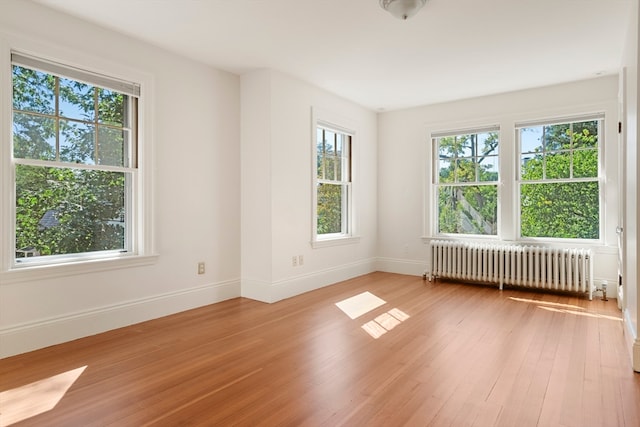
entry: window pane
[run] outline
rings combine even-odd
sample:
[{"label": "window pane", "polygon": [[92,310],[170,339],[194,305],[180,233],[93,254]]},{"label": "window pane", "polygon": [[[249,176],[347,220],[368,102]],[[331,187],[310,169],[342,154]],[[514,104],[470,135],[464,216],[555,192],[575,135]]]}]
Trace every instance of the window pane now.
[{"label": "window pane", "polygon": [[335,166],[335,180],[340,181],[344,179],[343,172],[343,159],[340,155],[340,153],[338,153],[338,155],[334,157],[333,161]]},{"label": "window pane", "polygon": [[345,144],[344,140],[345,138],[343,134],[337,134],[336,136],[335,149],[335,155],[339,157],[341,157],[343,154]]},{"label": "window pane", "polygon": [[473,161],[473,159],[467,159],[459,159],[456,161],[457,165],[457,182],[476,182],[476,165]]},{"label": "window pane", "polygon": [[343,219],[346,214],[343,201],[346,201],[346,185],[319,183],[317,187],[317,234],[346,233],[346,230],[343,230]]},{"label": "window pane", "polygon": [[574,183],[559,183],[525,184],[521,185],[521,236],[526,237],[578,238],[585,239],[599,239],[599,186],[597,182],[576,182]]},{"label": "window pane", "polygon": [[475,155],[476,135],[460,135],[455,138],[456,144],[456,148],[458,157],[471,157]]},{"label": "window pane", "polygon": [[438,138],[436,140],[438,144],[439,157],[454,157],[458,151],[456,147],[456,138],[452,136],[448,137],[444,137]]},{"label": "window pane", "polygon": [[16,257],[70,254],[108,250],[123,250],[125,231],[125,173],[18,165],[16,165]]},{"label": "window pane", "polygon": [[98,126],[98,164],[116,166],[125,166],[124,153],[125,132],[121,129],[109,128],[110,127]]},{"label": "window pane", "polygon": [[335,155],[336,151],[335,143],[336,135],[333,131],[325,130],[324,133],[325,134],[324,139],[325,151],[325,155]]},{"label": "window pane", "polygon": [[539,180],[543,178],[544,168],[543,155],[536,155],[529,153],[531,154],[522,154],[521,161],[521,176],[522,180]]},{"label": "window pane", "polygon": [[72,80],[61,78],[59,80],[60,93],[59,106],[59,114],[64,117],[87,121],[95,121],[95,113],[94,88],[87,84]]},{"label": "window pane", "polygon": [[543,151],[542,142],[542,137],[543,129],[540,125],[539,127],[532,127],[524,128],[520,129],[521,153],[535,153]]},{"label": "window pane", "polygon": [[571,158],[569,152],[559,152],[557,153],[548,154],[545,159],[546,160],[545,169],[546,178],[549,179],[570,178],[570,174],[571,164],[570,162]]},{"label": "window pane", "polygon": [[318,150],[317,153],[316,161],[317,177],[319,179],[324,179],[324,175],[323,158],[322,154],[320,150]]},{"label": "window pane", "polygon": [[34,112],[51,115],[55,114],[55,77],[51,75],[19,66],[13,66],[13,109]]},{"label": "window pane", "polygon": [[98,89],[98,122],[102,124],[108,124],[123,127],[127,127],[126,118],[125,107],[128,101],[128,96],[105,89]]},{"label": "window pane", "polygon": [[499,146],[499,132],[483,132],[435,138],[435,141],[438,145],[439,158],[438,171],[441,183],[453,182],[460,183],[468,183],[492,181],[497,181],[499,170],[498,162]]},{"label": "window pane", "polygon": [[335,156],[331,155],[325,155],[324,162],[324,179],[331,180],[337,180],[336,167],[337,160]]},{"label": "window pane", "polygon": [[498,181],[498,156],[487,156],[486,157],[479,159],[479,181],[485,182],[490,181]]},{"label": "window pane", "polygon": [[573,152],[573,167],[574,177],[578,178],[591,177],[598,177],[598,150],[578,150]]},{"label": "window pane", "polygon": [[60,119],[60,160],[66,162],[88,164],[95,164],[95,145],[94,126],[84,123],[65,120]]},{"label": "window pane", "polygon": [[497,187],[493,185],[484,185],[482,186],[440,186],[438,192],[438,233],[472,234],[479,235],[497,235]]},{"label": "window pane", "polygon": [[477,135],[478,139],[478,156],[484,156],[490,155],[497,156],[499,153],[499,134],[496,132],[492,132],[490,133],[481,133]]},{"label": "window pane", "polygon": [[56,160],[56,137],[55,120],[51,118],[23,113],[14,112],[13,117],[13,150],[15,158],[45,160]]},{"label": "window pane", "polygon": [[455,182],[455,162],[451,162],[450,160],[446,160],[440,159],[439,164],[439,182],[444,183],[451,183]]},{"label": "window pane", "polygon": [[594,148],[597,146],[598,138],[598,121],[589,121],[587,122],[573,123],[573,148]]},{"label": "window pane", "polygon": [[570,124],[566,123],[564,124],[560,124],[544,126],[543,133],[544,146],[546,151],[565,149],[571,148],[571,136]]}]

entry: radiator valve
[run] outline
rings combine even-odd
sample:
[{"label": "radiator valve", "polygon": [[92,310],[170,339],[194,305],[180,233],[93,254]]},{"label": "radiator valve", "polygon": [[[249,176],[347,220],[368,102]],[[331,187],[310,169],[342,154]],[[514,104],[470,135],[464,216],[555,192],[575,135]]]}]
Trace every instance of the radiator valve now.
[{"label": "radiator valve", "polygon": [[605,281],[604,280],[601,286],[602,286],[602,294],[603,292],[602,300],[604,301],[608,301],[607,296],[607,284],[609,284]]}]

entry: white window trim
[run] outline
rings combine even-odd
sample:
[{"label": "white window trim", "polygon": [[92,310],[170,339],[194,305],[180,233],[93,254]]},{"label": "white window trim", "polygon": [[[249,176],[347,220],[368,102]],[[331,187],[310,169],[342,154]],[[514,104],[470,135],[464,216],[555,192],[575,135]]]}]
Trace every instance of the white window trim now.
[{"label": "white window trim", "polygon": [[[357,234],[357,172],[359,145],[356,138],[357,134],[357,127],[349,120],[316,107],[312,107],[311,138],[312,143],[311,158],[312,188],[311,186],[312,202],[311,211],[312,215],[311,222],[312,226],[311,237],[311,248],[320,248],[358,243],[361,239]],[[348,233],[337,233],[321,235],[317,235],[317,171],[316,167],[317,155],[317,127],[322,127],[347,134],[351,136],[351,177],[350,192],[347,209],[348,213],[347,224]]]},{"label": "white window trim", "polygon": [[52,263],[33,262],[15,263],[14,221],[15,207],[11,162],[11,133],[4,131],[0,136],[0,196],[3,201],[0,205],[0,227],[6,231],[0,236],[0,285],[56,277],[60,277],[121,268],[126,268],[155,263],[158,257],[155,250],[153,203],[153,171],[152,130],[153,80],[150,74],[96,57],[69,50],[50,44],[8,36],[0,35],[0,110],[1,129],[11,129],[12,99],[11,51],[81,69],[100,75],[105,75],[125,81],[133,81],[139,83],[142,96],[138,98],[138,172],[131,188],[134,195],[131,222],[134,228],[132,235],[132,251],[127,253],[109,252],[99,253],[78,257],[65,257],[64,262]]}]

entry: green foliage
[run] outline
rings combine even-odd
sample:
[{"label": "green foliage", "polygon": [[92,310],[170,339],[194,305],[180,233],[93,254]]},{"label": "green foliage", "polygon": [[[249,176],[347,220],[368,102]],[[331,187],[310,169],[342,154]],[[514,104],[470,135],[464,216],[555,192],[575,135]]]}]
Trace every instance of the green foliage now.
[{"label": "green foliage", "polygon": [[578,238],[585,239],[597,239],[599,235],[599,190],[597,182],[577,182],[573,183],[557,183],[521,184],[521,233],[523,237]]},{"label": "green foliage", "polygon": [[486,186],[443,186],[439,188],[438,200],[439,206],[439,232],[444,233],[489,235],[497,235],[497,186]]},{"label": "green foliage", "polygon": [[[34,247],[43,255],[83,253],[103,250],[120,249],[124,248],[124,173],[35,166],[17,165],[16,172],[16,248]],[[56,220],[56,224],[52,226],[43,225],[42,220],[47,212],[52,212]]]},{"label": "green foliage", "polygon": [[342,210],[343,186],[332,184],[318,184],[317,191],[317,234],[342,233]]},{"label": "green foliage", "polygon": [[[497,234],[497,186],[490,183],[498,181],[497,159],[499,142],[497,132],[461,135],[438,138],[439,158],[439,183],[452,185],[439,185],[438,196],[438,232],[443,233],[492,235]],[[472,185],[454,185],[467,183]],[[486,183],[490,185],[473,185]]]},{"label": "green foliage", "polygon": [[31,247],[41,255],[71,254],[107,250],[120,250],[125,248],[125,201],[127,173],[73,167],[75,164],[125,166],[124,151],[125,114],[126,96],[79,82],[57,77],[23,67],[13,66],[13,150],[15,159],[44,160],[51,164],[17,164],[15,169],[16,183],[16,249]]},{"label": "green foliage", "polygon": [[[523,154],[521,177],[524,182],[520,187],[521,221],[521,235],[525,237],[538,237],[594,239],[599,238],[599,183],[595,180],[566,182],[553,182],[554,180],[580,178],[598,178],[598,125],[597,120],[579,123],[545,126],[542,133],[542,145],[531,155]],[[534,131],[523,128],[521,132]],[[541,183],[531,181],[547,180]]]}]

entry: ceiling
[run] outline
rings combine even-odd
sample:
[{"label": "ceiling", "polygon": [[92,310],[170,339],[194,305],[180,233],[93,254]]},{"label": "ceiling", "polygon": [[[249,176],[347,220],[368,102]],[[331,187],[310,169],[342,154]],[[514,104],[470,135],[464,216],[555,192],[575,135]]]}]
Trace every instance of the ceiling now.
[{"label": "ceiling", "polygon": [[281,71],[377,111],[392,110],[590,78],[601,75],[618,73],[633,0],[430,0],[417,15],[406,21],[396,19],[379,7],[379,0],[33,0],[39,3],[195,59],[217,68],[239,74],[253,70],[267,68]]}]

